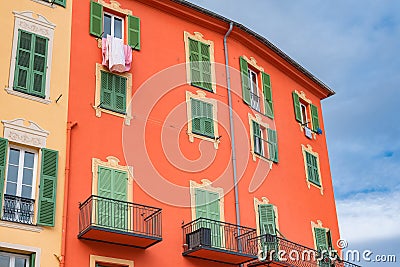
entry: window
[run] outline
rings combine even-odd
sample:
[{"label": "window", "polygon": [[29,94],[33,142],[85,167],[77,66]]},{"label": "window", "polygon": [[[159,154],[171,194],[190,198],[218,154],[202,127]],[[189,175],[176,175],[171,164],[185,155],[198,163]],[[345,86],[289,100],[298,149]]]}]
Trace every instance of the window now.
[{"label": "window", "polygon": [[[14,146],[8,146],[8,140],[0,137],[0,205],[2,209],[2,220],[26,224],[34,224],[35,205],[37,177],[36,177],[38,166],[37,162],[38,152],[33,149],[24,149]],[[36,220],[38,225],[49,226],[54,226],[55,215],[56,187],[58,171],[58,152],[44,148],[41,148],[41,155],[40,180],[37,217]]]},{"label": "window", "polygon": [[187,32],[184,32],[186,56],[186,60],[187,78],[188,84],[215,93],[216,89],[215,80],[214,57],[214,42],[204,39],[202,34],[195,32],[194,35]]},{"label": "window", "polygon": [[318,227],[314,227],[313,229],[314,235],[315,247],[318,252],[322,254],[320,257],[321,259],[319,262],[319,266],[322,267],[331,267],[331,260],[329,257],[334,255],[329,255],[329,251],[333,249],[331,234],[329,229],[328,228]]},{"label": "window", "polygon": [[321,133],[320,125],[319,120],[318,110],[317,106],[313,105],[310,100],[306,98],[304,92],[299,93],[296,91],[292,92],[294,106],[295,116],[296,120],[300,123],[301,127],[306,127],[310,129],[314,132],[317,133]]},{"label": "window", "polygon": [[[273,105],[271,85],[270,76],[264,72],[262,67],[258,67],[254,59],[250,60],[243,56],[240,56],[240,66],[242,86],[242,91],[243,101],[252,108],[257,111],[263,113],[270,118],[274,118],[274,114]],[[264,109],[262,111],[260,102],[261,97],[263,99],[263,103]],[[259,84],[261,84],[262,88],[262,92],[260,91]]]},{"label": "window", "polygon": [[134,267],[134,262],[129,260],[120,259],[94,255],[90,255],[90,267]]},{"label": "window", "polygon": [[306,148],[306,146],[302,145],[302,150],[304,158],[305,171],[306,175],[306,181],[308,185],[309,189],[311,185],[312,185],[320,189],[322,195],[323,191],[321,179],[320,165],[319,160],[319,154],[313,151],[311,146],[309,144]]},{"label": "window", "polygon": [[271,161],[277,163],[278,161],[278,152],[277,135],[276,131],[269,128],[267,124],[263,124],[258,118],[253,118],[249,114],[251,123],[251,137],[252,153],[257,156]]},{"label": "window", "polygon": [[[122,9],[118,6],[110,4],[104,3],[101,4],[95,1],[91,1],[90,8],[90,34],[100,38],[105,38],[108,34],[114,37],[119,38],[124,40],[125,33],[124,28],[125,21],[127,21],[127,36],[126,43],[134,49],[136,50],[140,50],[140,20],[138,17],[132,16],[132,11],[128,10]],[[111,13],[111,12],[119,14],[118,16]]]},{"label": "window", "polygon": [[[33,267],[35,266],[34,262],[35,262],[34,256],[23,255],[11,253],[0,252],[0,266],[3,267]],[[36,254],[31,254],[34,255]]]},{"label": "window", "polygon": [[126,77],[121,76],[104,71],[101,71],[101,102],[100,106],[103,108],[120,113],[125,114],[126,112],[126,87],[127,81]]},{"label": "window", "polygon": [[14,12],[15,16],[14,36],[11,59],[9,86],[5,89],[8,93],[47,104],[50,104],[50,74],[51,68],[52,46],[54,34],[54,29],[55,25],[51,23],[41,16],[35,19],[32,12]]},{"label": "window", "polygon": [[266,234],[276,235],[276,221],[275,223],[276,218],[274,208],[272,204],[259,204],[258,207],[259,220],[260,232],[261,235]]},{"label": "window", "polygon": [[189,142],[194,142],[194,137],[213,142],[216,149],[218,148],[219,141],[218,134],[218,126],[216,110],[216,100],[206,98],[204,91],[198,89],[197,95],[190,92],[186,92],[186,97],[188,120],[188,128],[187,132],[189,137]]}]

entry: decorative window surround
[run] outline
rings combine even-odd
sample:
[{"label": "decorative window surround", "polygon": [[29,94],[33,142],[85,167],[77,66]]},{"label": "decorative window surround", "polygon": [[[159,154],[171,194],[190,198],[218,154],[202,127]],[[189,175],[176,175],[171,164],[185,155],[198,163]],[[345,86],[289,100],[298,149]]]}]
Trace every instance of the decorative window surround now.
[{"label": "decorative window surround", "polygon": [[[321,195],[323,195],[323,189],[321,171],[319,157],[318,153],[313,151],[313,150],[310,144],[306,146],[302,144],[301,147],[302,147],[302,151],[305,169],[305,177],[307,185],[310,190],[311,186],[311,185],[319,189],[320,189]],[[315,156],[317,160],[318,169],[318,173],[320,181],[321,186],[319,186],[309,181],[308,176],[307,164],[306,159],[306,151],[311,154]]]},{"label": "decorative window surround", "polygon": [[132,74],[128,72],[124,73],[118,73],[117,75],[127,78],[126,99],[126,114],[123,114],[102,108],[100,107],[101,95],[101,71],[110,72],[107,68],[100,64],[96,63],[96,81],[95,102],[93,106],[96,113],[96,117],[101,117],[102,112],[123,118],[125,125],[130,125],[130,122],[133,118],[131,114],[131,106],[130,104],[132,96]]},{"label": "decorative window surround", "polygon": [[128,177],[127,186],[128,197],[127,200],[129,202],[133,202],[133,167],[129,166],[125,166],[119,165],[120,160],[117,158],[113,156],[109,156],[105,158],[107,159],[107,161],[103,161],[99,159],[95,158],[92,159],[92,172],[93,176],[92,187],[92,195],[98,195],[98,167],[100,166],[114,169],[127,172]]},{"label": "decorative window surround", "polygon": [[194,34],[185,31],[184,34],[185,53],[186,63],[186,74],[187,82],[190,86],[191,84],[191,75],[189,46],[189,38],[193,40],[201,42],[210,46],[210,51],[211,75],[212,90],[215,94],[216,92],[216,78],[215,69],[214,48],[214,43],[213,41],[204,39],[202,34],[199,32],[194,32]]},{"label": "decorative window surround", "polygon": [[250,59],[244,55],[242,55],[243,59],[245,59],[249,65],[250,65],[254,68],[258,70],[260,72],[264,72],[264,68],[258,65],[256,59],[254,57],[250,57]]},{"label": "decorative window surround", "polygon": [[[258,198],[254,197],[254,209],[256,217],[256,227],[257,235],[259,236],[261,232],[260,229],[259,216],[259,212],[258,208],[260,204],[271,204],[268,198],[264,197],[262,197],[260,201]],[[275,216],[275,220],[276,232],[280,234],[282,237],[282,235],[279,230],[278,215],[278,210],[276,206],[274,205],[273,204]]]},{"label": "decorative window surround", "polygon": [[[271,168],[272,170],[273,162],[264,157],[262,157],[256,153],[255,154],[254,147],[254,142],[253,129],[253,125],[252,121],[254,121],[256,122],[265,129],[265,130],[269,128],[269,125],[266,123],[262,122],[262,118],[259,114],[255,114],[255,116],[254,116],[249,113],[248,115],[249,119],[250,135],[250,151],[252,155],[253,159],[253,161],[256,161],[256,158],[258,158],[268,162],[270,166],[270,170]],[[266,131],[264,132],[265,136],[267,134]]]},{"label": "decorative window surround", "polygon": [[196,205],[195,190],[198,189],[206,190],[212,192],[218,193],[219,195],[220,215],[220,219],[223,223],[225,221],[224,212],[224,193],[222,188],[212,186],[212,182],[207,179],[202,179],[200,184],[194,181],[190,180],[190,195],[191,203],[192,221],[196,220]]},{"label": "decorative window surround", "polygon": [[[312,101],[306,97],[304,91],[297,92],[299,91],[295,90],[293,91],[298,95],[301,100],[309,105],[312,104]],[[302,132],[306,131],[304,129],[305,125],[304,127],[300,122],[298,122],[301,132]],[[312,132],[312,136],[315,141],[317,138],[317,134],[315,132],[311,131]],[[308,119],[312,120],[310,114],[307,114]],[[312,123],[311,120],[310,122]]]},{"label": "decorative window surround", "polygon": [[[14,229],[24,230],[26,231],[35,232],[39,233],[43,231],[43,227],[39,226],[32,225],[28,225],[17,223],[6,221],[0,220],[0,227],[6,227]],[[35,205],[35,210],[37,210],[36,206]]]},{"label": "decorative window surround", "polygon": [[[50,80],[51,74],[52,54],[53,48],[54,30],[56,25],[47,20],[45,17],[39,14],[35,15],[32,11],[27,11],[19,12],[15,11],[13,12],[15,19],[11,60],[10,68],[9,85],[4,89],[7,93],[42,103],[49,104],[53,101],[50,100]],[[14,78],[16,61],[16,57],[18,42],[18,30],[23,30],[49,38],[48,40],[47,68],[46,75],[45,98],[42,98],[23,93],[13,90],[14,86]]]},{"label": "decorative window surround", "polygon": [[200,135],[197,134],[192,132],[192,119],[191,98],[196,99],[212,104],[213,108],[213,112],[214,132],[214,136],[217,137],[219,136],[218,130],[217,111],[217,101],[214,99],[206,98],[206,93],[202,90],[197,90],[196,93],[198,94],[194,94],[186,90],[187,117],[188,115],[188,126],[187,133],[189,137],[189,142],[194,142],[194,137],[204,140],[209,141],[214,143],[214,148],[218,150],[218,145],[220,142],[220,140],[215,138],[215,139]]},{"label": "decorative window surround", "polygon": [[8,121],[6,120],[2,120],[4,127],[4,138],[6,138],[13,142],[34,147],[41,148],[45,148],[47,139],[49,132],[41,128],[39,125],[32,121],[28,121],[28,125],[25,125],[25,119],[21,118]]},{"label": "decorative window surround", "polygon": [[102,263],[115,265],[123,267],[134,267],[134,261],[127,260],[115,258],[100,256],[94,255],[90,255],[90,267],[96,267],[96,263]]},{"label": "decorative window surround", "polygon": [[0,242],[0,249],[7,251],[14,252],[18,251],[19,252],[22,254],[30,254],[35,253],[35,266],[29,266],[32,267],[40,267],[41,253],[41,248],[39,248],[27,246],[16,244],[8,243],[4,242]]},{"label": "decorative window surround", "polygon": [[315,236],[315,228],[322,228],[326,230],[327,233],[330,229],[323,226],[323,224],[321,220],[317,220],[317,222],[311,221],[312,234],[314,243],[314,247],[317,248],[317,244]]}]

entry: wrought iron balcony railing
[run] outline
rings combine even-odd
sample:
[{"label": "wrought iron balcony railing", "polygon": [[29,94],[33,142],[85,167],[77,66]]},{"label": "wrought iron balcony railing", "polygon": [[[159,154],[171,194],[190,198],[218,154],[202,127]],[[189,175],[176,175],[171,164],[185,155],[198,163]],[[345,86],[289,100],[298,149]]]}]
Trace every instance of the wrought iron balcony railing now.
[{"label": "wrought iron balcony railing", "polygon": [[[228,263],[232,263],[239,264],[256,258],[257,249],[253,246],[250,246],[248,241],[256,237],[256,233],[255,229],[209,219],[200,218],[183,226],[183,236],[184,250],[183,255],[190,256]],[[201,254],[197,252],[200,250],[208,250],[209,252]],[[223,253],[231,255],[228,257]]]},{"label": "wrought iron balcony railing", "polygon": [[249,240],[249,246],[253,246],[257,249],[258,259],[249,263],[247,267],[264,266],[283,266],[306,267],[361,267],[348,261],[341,260],[336,253],[325,251],[318,251],[279,237],[267,234],[266,235],[258,236]]},{"label": "wrought iron balcony railing", "polygon": [[34,206],[35,200],[11,195],[4,194],[3,213],[2,220],[10,221],[24,224],[28,224],[33,225],[34,210]]},{"label": "wrought iron balcony railing", "polygon": [[[142,247],[146,247],[151,243],[152,244],[161,241],[162,234],[161,213],[162,209],[143,205],[92,195],[84,203],[80,204],[79,229],[79,233],[78,237],[85,239],[92,239],[112,243],[118,243],[121,238],[117,238],[117,234],[122,235],[129,235],[135,238],[124,242],[128,245]],[[106,234],[99,234],[98,231],[103,232],[113,233],[116,235]],[[89,232],[93,230],[98,232],[94,233]],[[153,243],[148,239],[154,240]],[[147,239],[147,241],[143,241],[143,239]],[[145,243],[149,241],[150,243]]]}]

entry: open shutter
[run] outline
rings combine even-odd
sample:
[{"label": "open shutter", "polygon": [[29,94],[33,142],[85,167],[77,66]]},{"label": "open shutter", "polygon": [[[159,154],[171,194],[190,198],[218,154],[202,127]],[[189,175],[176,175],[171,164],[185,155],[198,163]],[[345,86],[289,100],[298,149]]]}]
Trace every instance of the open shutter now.
[{"label": "open shutter", "polygon": [[257,122],[253,121],[252,120],[253,126],[253,139],[254,145],[253,149],[256,154],[263,156],[262,145],[262,139],[260,126]]},{"label": "open shutter", "polygon": [[61,6],[66,7],[66,0],[54,0],[54,3]]},{"label": "open shutter", "polygon": [[46,81],[47,61],[48,39],[37,35],[34,35],[34,43],[32,71],[32,90],[29,91],[34,95],[44,98],[45,96]]},{"label": "open shutter", "polygon": [[311,155],[311,160],[313,168],[313,173],[314,183],[318,185],[320,185],[320,182],[319,171],[317,157],[313,155]]},{"label": "open shutter", "polygon": [[50,226],[54,226],[56,207],[56,192],[58,169],[58,151],[43,148],[42,151],[41,167],[40,186],[40,190],[38,216],[38,225]]},{"label": "open shutter", "polygon": [[134,49],[136,50],[140,50],[141,47],[140,42],[140,18],[130,15],[128,15],[128,45]]},{"label": "open shutter", "polygon": [[31,63],[33,55],[33,39],[34,37],[32,33],[24,32],[26,31],[18,30],[18,45],[17,50],[15,71],[14,78],[14,89],[21,92],[28,93],[29,88],[31,79]]},{"label": "open shutter", "polygon": [[202,127],[202,131],[206,136],[214,138],[214,131],[213,112],[213,108],[212,104],[204,102],[201,102],[202,106],[202,116],[201,121]]},{"label": "open shutter", "polygon": [[271,160],[276,163],[278,162],[278,150],[277,135],[276,131],[268,128],[267,130],[268,134],[268,139],[269,153],[270,160]]},{"label": "open shutter", "polygon": [[112,79],[112,74],[102,71],[101,72],[101,97],[100,101],[101,105],[99,105],[103,108],[109,109],[113,109],[113,89],[114,85]]},{"label": "open shutter", "polygon": [[201,60],[200,58],[201,79],[202,87],[203,88],[209,91],[212,91],[212,82],[211,73],[210,52],[210,46],[201,42],[199,43],[200,47],[201,48],[199,48]]},{"label": "open shutter", "polygon": [[320,127],[319,122],[318,109],[315,105],[311,104],[310,105],[311,114],[312,120],[312,130],[315,132],[317,132]]},{"label": "open shutter", "polygon": [[296,92],[292,92],[293,98],[294,107],[295,115],[296,120],[301,123],[302,122],[301,109],[300,105],[299,98],[298,94]]},{"label": "open shutter", "polygon": [[328,249],[328,242],[326,232],[327,231],[323,228],[314,228],[315,238],[316,242],[317,250],[323,250],[327,251]]},{"label": "open shutter", "polygon": [[199,50],[199,42],[195,40],[189,38],[189,56],[190,60],[191,80],[191,84],[195,86],[202,87],[201,72],[200,63],[200,58],[201,56]]},{"label": "open shutter", "polygon": [[113,106],[115,111],[125,114],[126,112],[126,78],[121,76],[116,75],[112,75],[113,77],[113,81],[114,101]]},{"label": "open shutter", "polygon": [[91,34],[97,37],[102,37],[103,29],[103,6],[97,2],[91,1],[90,4],[90,34]]},{"label": "open shutter", "polygon": [[260,231],[261,235],[266,234],[276,235],[275,214],[272,204],[260,204],[258,207],[259,213],[259,217]]},{"label": "open shutter", "polygon": [[241,73],[242,89],[242,93],[243,101],[248,105],[250,105],[250,82],[248,70],[248,64],[246,60],[242,57],[240,57],[240,69]]},{"label": "open shutter", "polygon": [[2,208],[2,203],[5,177],[6,161],[7,157],[8,141],[7,139],[1,138],[0,139],[0,208]]},{"label": "open shutter", "polygon": [[201,101],[195,99],[191,99],[191,103],[192,121],[192,132],[194,133],[203,134],[203,133],[201,129],[201,120],[202,114]]},{"label": "open shutter", "polygon": [[272,93],[270,79],[270,75],[267,74],[263,72],[262,73],[263,92],[264,96],[264,103],[265,115],[269,117],[270,118],[274,118],[274,114],[272,97]]}]

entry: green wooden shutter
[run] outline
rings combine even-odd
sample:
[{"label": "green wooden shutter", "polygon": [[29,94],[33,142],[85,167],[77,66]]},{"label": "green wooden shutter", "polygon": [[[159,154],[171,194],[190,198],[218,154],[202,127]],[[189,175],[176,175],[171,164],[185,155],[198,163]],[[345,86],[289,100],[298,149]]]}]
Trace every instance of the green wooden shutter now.
[{"label": "green wooden shutter", "polygon": [[32,87],[30,93],[37,96],[44,98],[45,96],[46,81],[47,61],[48,39],[37,35],[34,35],[34,44],[32,68],[32,81],[31,85]]},{"label": "green wooden shutter", "polygon": [[199,50],[199,42],[195,40],[189,38],[189,56],[190,60],[191,80],[191,84],[195,86],[201,87],[202,86],[201,79],[200,56],[201,57]]},{"label": "green wooden shutter", "polygon": [[112,109],[113,107],[113,99],[112,101],[113,95],[113,86],[112,78],[111,74],[107,72],[101,71],[101,98],[100,103],[101,101],[101,107],[107,109]]},{"label": "green wooden shutter", "polygon": [[114,227],[121,230],[126,230],[128,224],[127,219],[128,221],[128,214],[127,193],[127,172],[118,170],[112,170],[112,182],[111,180],[112,185],[111,189],[112,193],[112,198],[124,202],[113,202],[112,208],[112,212],[111,216],[113,219]]},{"label": "green wooden shutter", "polygon": [[199,134],[203,134],[203,132],[201,130],[201,122],[202,112],[201,101],[197,100],[192,98],[191,101],[192,123],[192,132],[195,133]]},{"label": "green wooden shutter", "polygon": [[328,250],[328,242],[326,232],[327,231],[323,228],[314,228],[315,238],[316,242],[317,250]]},{"label": "green wooden shutter", "polygon": [[312,130],[315,132],[317,132],[320,127],[319,122],[318,109],[315,105],[311,104],[310,105],[311,114],[312,120]]},{"label": "green wooden shutter", "polygon": [[132,47],[132,48],[136,50],[140,50],[141,47],[140,42],[140,18],[130,15],[128,15],[128,45]]},{"label": "green wooden shutter", "polygon": [[111,198],[112,198],[111,182],[112,180],[112,170],[108,168],[100,166],[98,168],[98,194],[100,197]]},{"label": "green wooden shutter", "polygon": [[199,189],[195,189],[195,199],[196,207],[195,205],[196,214],[196,218],[207,218],[207,208],[206,204],[207,198],[207,192],[203,190]]},{"label": "green wooden shutter", "polygon": [[294,106],[295,116],[296,120],[301,123],[302,122],[301,109],[300,104],[299,97],[297,93],[293,91],[292,93]]},{"label": "green wooden shutter", "polygon": [[200,48],[199,47],[200,55],[200,59],[201,79],[202,87],[208,91],[212,91],[212,78],[211,73],[210,52],[210,46],[201,42],[199,42]]},{"label": "green wooden shutter", "polygon": [[278,150],[277,135],[276,131],[268,128],[267,130],[268,136],[268,140],[269,152],[270,160],[277,163],[278,161]]},{"label": "green wooden shutter", "polygon": [[54,0],[54,3],[61,6],[66,7],[66,0]]},{"label": "green wooden shutter", "polygon": [[56,189],[57,185],[58,165],[58,151],[42,148],[41,170],[40,183],[40,188],[38,216],[38,225],[53,226],[55,221],[56,203]]},{"label": "green wooden shutter", "polygon": [[274,210],[273,205],[269,204],[260,204],[258,207],[259,212],[259,216],[260,232],[263,236],[263,234],[267,234],[276,235],[275,213]]},{"label": "green wooden shutter", "polygon": [[18,42],[16,60],[14,79],[14,89],[21,92],[28,93],[31,77],[31,63],[33,55],[33,47],[34,49],[33,40],[33,34],[20,30],[18,32]]},{"label": "green wooden shutter", "polygon": [[248,64],[246,60],[242,57],[240,57],[240,69],[241,73],[242,89],[242,93],[243,101],[248,105],[250,105],[250,82],[248,70]]},{"label": "green wooden shutter", "polygon": [[91,34],[97,37],[102,37],[103,29],[103,6],[97,2],[91,1],[90,4],[90,34]]},{"label": "green wooden shutter", "polygon": [[126,84],[127,79],[124,77],[116,75],[112,75],[113,81],[113,85],[114,101],[113,105],[112,105],[115,111],[125,114],[126,112]]},{"label": "green wooden shutter", "polygon": [[3,138],[0,138],[0,209],[2,209],[2,203],[4,186],[5,176],[6,163],[7,155],[8,144],[8,140]]},{"label": "green wooden shutter", "polygon": [[271,88],[270,75],[266,74],[267,73],[262,72],[262,79],[263,87],[264,101],[265,115],[271,118],[274,118],[274,111],[272,97],[272,92]]},{"label": "green wooden shutter", "polygon": [[213,105],[202,101],[201,103],[202,109],[202,114],[201,123],[202,131],[204,135],[209,137],[214,138],[214,130],[213,111]]},{"label": "green wooden shutter", "polygon": [[261,131],[260,125],[257,122],[253,121],[252,120],[253,128],[253,142],[254,148],[253,146],[254,153],[255,153],[259,155],[264,156],[263,149],[263,145]]},{"label": "green wooden shutter", "polygon": [[320,180],[319,175],[318,162],[316,156],[315,156],[310,153],[306,151],[305,153],[306,157],[307,170],[308,178],[309,181],[319,186],[320,186]]}]

